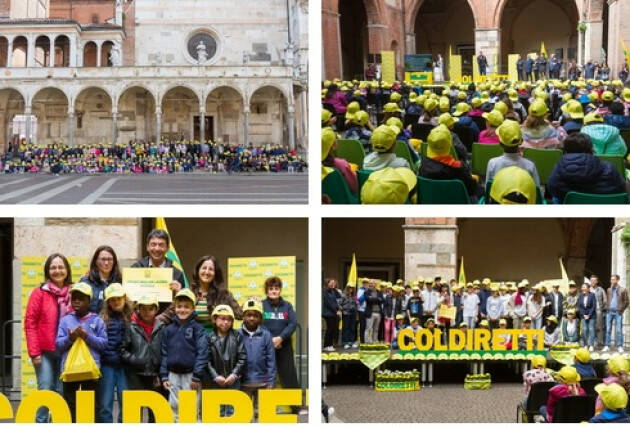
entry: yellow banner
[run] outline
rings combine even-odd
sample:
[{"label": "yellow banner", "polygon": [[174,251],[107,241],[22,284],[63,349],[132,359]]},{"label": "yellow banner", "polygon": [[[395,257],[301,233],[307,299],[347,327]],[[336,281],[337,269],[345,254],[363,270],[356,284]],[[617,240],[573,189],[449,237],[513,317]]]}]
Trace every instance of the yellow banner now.
[{"label": "yellow banner", "polygon": [[508,72],[509,80],[513,82],[519,81],[519,77],[517,67],[517,63],[519,58],[519,54],[509,54],[508,57]]},{"label": "yellow banner", "polygon": [[172,280],[173,268],[124,268],[122,273],[123,275],[123,286],[130,300],[137,301],[141,295],[149,295],[157,298],[159,302],[172,302],[172,292],[169,286]]},{"label": "yellow banner", "polygon": [[478,82],[480,77],[479,68],[477,60],[477,55],[473,55],[472,59],[473,71],[473,80],[474,82]]},{"label": "yellow banner", "polygon": [[390,83],[396,80],[395,59],[395,51],[381,51],[381,76],[382,80]]},{"label": "yellow banner", "polygon": [[[23,320],[28,300],[32,291],[37,288],[45,281],[44,274],[44,264],[47,257],[37,256],[26,256],[21,258],[21,317]],[[30,393],[37,390],[37,383],[34,368],[28,354],[25,335],[22,332],[21,361],[21,394],[23,399]],[[73,284],[78,282],[82,276],[86,274],[89,266],[89,262],[87,258],[73,257],[68,258],[71,267]]]},{"label": "yellow banner", "polygon": [[449,65],[449,80],[454,81],[460,81],[462,77],[462,60],[461,55],[451,55]]}]

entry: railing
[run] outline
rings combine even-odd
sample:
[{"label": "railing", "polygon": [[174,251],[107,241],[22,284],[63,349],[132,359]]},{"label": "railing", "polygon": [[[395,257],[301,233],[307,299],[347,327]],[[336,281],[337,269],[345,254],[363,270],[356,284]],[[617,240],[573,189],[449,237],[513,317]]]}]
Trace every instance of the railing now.
[{"label": "railing", "polygon": [[7,333],[9,325],[16,324],[20,325],[22,320],[9,320],[4,322],[0,328],[0,392],[6,395],[11,400],[12,394],[19,394],[21,390],[20,387],[16,388],[12,387],[13,377],[8,378],[8,384],[6,384],[7,379],[6,364],[7,360],[21,360],[21,354],[7,354],[6,343]]}]

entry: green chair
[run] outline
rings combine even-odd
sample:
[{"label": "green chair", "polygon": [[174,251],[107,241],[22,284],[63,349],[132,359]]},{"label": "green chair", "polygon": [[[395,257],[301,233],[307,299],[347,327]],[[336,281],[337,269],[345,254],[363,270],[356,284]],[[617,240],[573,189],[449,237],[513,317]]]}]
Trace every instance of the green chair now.
[{"label": "green chair", "polygon": [[624,180],[626,176],[625,173],[625,160],[623,156],[617,155],[612,155],[596,154],[597,157],[602,161],[608,162],[612,164],[619,173]]},{"label": "green chair", "polygon": [[410,152],[408,147],[404,141],[397,141],[394,150],[394,154],[398,157],[405,159],[409,164],[411,168],[414,172],[417,172],[417,165],[412,161]]},{"label": "green chair", "polygon": [[563,202],[565,204],[628,204],[628,193],[608,194],[596,194],[582,193],[574,191],[567,193]]},{"label": "green chair", "polygon": [[628,149],[627,153],[630,153],[630,130],[622,130],[621,129],[620,134],[624,140]]},{"label": "green chair", "polygon": [[359,196],[363,186],[368,179],[370,175],[373,171],[371,170],[358,170],[357,173],[359,192]]},{"label": "green chair", "polygon": [[563,152],[558,149],[543,149],[525,148],[522,156],[532,161],[536,166],[540,181],[542,185],[546,184],[557,162],[561,159]]},{"label": "green chair", "polygon": [[[427,157],[427,153],[428,143],[426,142],[422,142],[421,145],[421,156],[423,157]],[[457,160],[459,160],[458,157],[457,153],[453,145],[451,145],[450,154],[453,157]]]},{"label": "green chair", "polygon": [[335,152],[336,157],[343,158],[349,162],[357,165],[360,170],[362,168],[365,155],[365,151],[360,141],[351,139],[338,139],[337,142],[337,148]]},{"label": "green chair", "polygon": [[[486,184],[485,189],[485,193],[483,197],[479,200],[479,204],[491,204],[490,199],[490,192],[492,185],[493,180],[489,180]],[[546,200],[543,198],[542,193],[540,187],[536,186],[536,203],[534,204],[547,204]]]},{"label": "green chair", "polygon": [[348,186],[342,174],[337,169],[333,169],[333,171],[326,176],[322,181],[322,196],[327,195],[331,200],[332,204],[358,204],[358,200],[357,196],[353,195]]},{"label": "green chair", "polygon": [[472,163],[471,168],[473,173],[480,176],[486,176],[487,166],[490,159],[503,155],[503,148],[498,144],[489,144],[473,143],[472,148]]},{"label": "green chair", "polygon": [[466,188],[463,182],[459,180],[435,180],[418,176],[418,204],[470,204],[471,201]]}]

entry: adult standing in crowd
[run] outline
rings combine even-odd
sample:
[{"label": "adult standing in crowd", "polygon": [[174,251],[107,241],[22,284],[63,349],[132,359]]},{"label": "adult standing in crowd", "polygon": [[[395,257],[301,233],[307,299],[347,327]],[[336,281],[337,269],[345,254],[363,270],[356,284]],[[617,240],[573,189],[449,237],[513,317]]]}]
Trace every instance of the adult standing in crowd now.
[{"label": "adult standing in crowd", "polygon": [[[44,266],[45,283],[33,291],[29,297],[24,318],[24,327],[28,353],[35,370],[38,390],[49,390],[62,394],[62,384],[60,379],[61,369],[61,355],[55,345],[59,322],[62,317],[72,311],[69,292],[72,281],[71,267],[66,257],[59,253],[54,253],[46,259]],[[49,411],[46,407],[42,407],[37,410],[36,417],[36,423],[49,423]]]},{"label": "adult standing in crowd", "polygon": [[366,303],[365,314],[366,320],[365,339],[364,343],[372,343],[378,340],[379,333],[382,316],[382,310],[383,296],[381,292],[377,290],[375,280],[370,280],[369,282],[367,291],[362,295]]},{"label": "adult standing in crowd", "polygon": [[582,293],[578,298],[579,318],[580,316],[584,346],[589,346],[589,351],[594,351],[595,335],[596,301],[595,294],[590,291],[590,287],[588,282],[585,282],[582,286]]},{"label": "adult standing in crowd", "polygon": [[479,70],[480,75],[481,75],[485,76],[486,74],[488,63],[486,58],[482,51],[480,51],[479,56],[478,54],[477,59]]},{"label": "adult standing in crowd", "polygon": [[324,287],[322,297],[322,316],[326,323],[326,331],[324,341],[324,351],[334,351],[334,346],[337,342],[338,338],[339,325],[339,321],[341,317],[341,310],[338,303],[338,292],[336,288],[337,283],[335,279],[328,278],[324,280]]},{"label": "adult standing in crowd", "polygon": [[616,344],[618,352],[623,352],[623,315],[628,305],[628,294],[626,288],[619,285],[620,276],[614,273],[611,277],[610,286],[607,290],[606,321],[606,339],[603,351],[608,351],[611,344],[611,338],[613,323],[616,331],[615,346]]},{"label": "adult standing in crowd", "polygon": [[102,245],[96,249],[91,260],[88,273],[80,279],[80,281],[89,284],[92,289],[93,298],[91,299],[88,311],[99,314],[103,305],[105,288],[113,283],[122,283],[122,277],[115,251],[110,246]]},{"label": "adult standing in crowd", "polygon": [[595,323],[596,341],[598,346],[603,347],[605,334],[604,312],[607,304],[606,292],[599,284],[599,278],[595,275],[591,275],[590,280],[591,288],[591,292],[594,293],[596,301],[596,319]]}]

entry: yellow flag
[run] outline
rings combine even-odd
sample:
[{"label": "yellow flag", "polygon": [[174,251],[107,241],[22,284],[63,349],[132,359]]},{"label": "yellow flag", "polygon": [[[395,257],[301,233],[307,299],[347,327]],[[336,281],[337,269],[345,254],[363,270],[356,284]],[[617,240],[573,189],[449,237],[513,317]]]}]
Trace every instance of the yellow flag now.
[{"label": "yellow flag", "polygon": [[[155,223],[155,228],[158,229],[163,230],[169,234],[170,239],[169,243],[169,247],[166,257],[173,262],[173,266],[184,272],[181,262],[174,247],[172,237],[168,231],[165,221],[164,217],[157,217]],[[185,274],[183,274],[184,280],[183,286],[188,288],[188,283]]]},{"label": "yellow flag", "polygon": [[351,283],[355,285],[357,284],[357,271],[355,254],[353,253],[352,263],[348,276],[347,283]]},{"label": "yellow flag", "polygon": [[628,65],[630,66],[630,52],[627,47],[624,40],[622,38],[620,39],[624,56]]},{"label": "yellow flag", "polygon": [[562,275],[562,279],[568,281],[568,276],[565,268],[562,261],[562,259],[560,256],[559,261]]},{"label": "yellow flag", "polygon": [[467,283],[464,269],[464,258],[462,255],[460,266],[460,268],[458,280],[459,284],[463,284],[465,285]]},{"label": "yellow flag", "polygon": [[544,54],[547,58],[548,56],[547,51],[545,47],[544,40],[542,43],[541,41],[541,46],[540,50],[541,54]]}]

